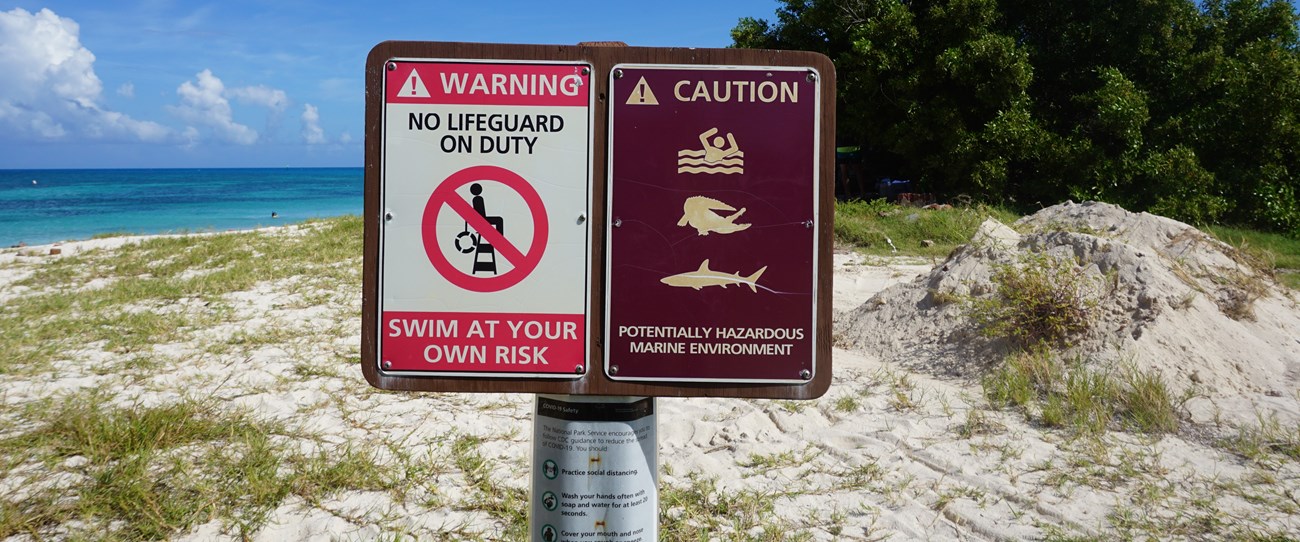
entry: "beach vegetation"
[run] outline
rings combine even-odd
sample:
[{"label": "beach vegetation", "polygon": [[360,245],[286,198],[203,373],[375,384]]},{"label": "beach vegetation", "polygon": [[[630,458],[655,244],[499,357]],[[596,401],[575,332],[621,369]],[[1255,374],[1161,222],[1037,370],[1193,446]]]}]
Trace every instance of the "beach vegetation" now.
[{"label": "beach vegetation", "polygon": [[879,463],[879,459],[873,459],[872,461],[833,472],[838,481],[834,487],[839,490],[852,491],[875,491],[874,486],[883,482],[888,473]]},{"label": "beach vegetation", "polygon": [[1005,431],[1005,426],[994,420],[992,420],[988,412],[982,409],[972,408],[967,411],[966,420],[957,427],[957,432],[960,437],[964,439],[969,439],[978,436],[997,434]]},{"label": "beach vegetation", "polygon": [[[243,413],[224,411],[212,400],[187,399],[159,405],[117,404],[108,393],[92,390],[30,403],[21,413],[23,429],[10,430],[0,442],[0,455],[11,476],[24,476],[28,499],[5,500],[0,518],[0,537],[26,535],[43,539],[55,529],[72,530],[67,534],[101,540],[152,540],[168,538],[218,518],[228,532],[246,537],[264,525],[270,514],[290,494],[312,504],[341,490],[392,490],[402,481],[395,470],[380,463],[374,451],[344,445],[308,451],[292,444],[304,438],[278,423],[257,420]],[[43,469],[28,469],[23,465],[42,465]]]},{"label": "beach vegetation", "polygon": [[1100,300],[1099,282],[1083,272],[1075,261],[1042,253],[1029,253],[1013,263],[995,265],[991,279],[997,290],[989,297],[970,297],[965,307],[967,315],[985,337],[1009,340],[1017,349],[1028,350],[1042,346],[1055,348],[1068,347],[1073,339],[1091,329]]},{"label": "beach vegetation", "polygon": [[1011,353],[997,366],[983,376],[981,382],[986,398],[994,408],[1015,408],[1048,427],[1067,429],[1079,434],[1100,435],[1113,428],[1122,428],[1148,434],[1172,433],[1177,431],[1183,406],[1192,396],[1190,392],[1179,395],[1173,393],[1157,373],[1141,370],[1132,365],[1118,371],[1093,367],[1077,359],[1066,362],[1046,347]]},{"label": "beach vegetation", "polygon": [[[305,223],[293,235],[257,231],[182,237],[158,237],[127,243],[114,251],[94,250],[50,260],[37,272],[13,284],[27,291],[0,304],[0,374],[48,372],[54,368],[59,359],[91,346],[122,354],[145,352],[157,345],[177,342],[187,334],[241,321],[241,316],[230,311],[225,297],[253,289],[257,284],[293,280],[300,290],[346,291],[342,284],[359,284],[362,228],[359,216]],[[250,342],[278,340],[272,336],[250,336],[244,330],[231,346],[254,346]]]},{"label": "beach vegetation", "polygon": [[717,478],[691,473],[682,480],[672,483],[662,482],[659,490],[660,510],[659,527],[661,540],[682,542],[717,539],[744,541],[792,541],[813,540],[813,534],[801,526],[781,520],[776,513],[776,503],[780,498],[794,495],[789,493],[761,492],[743,489],[729,490],[719,487]]},{"label": "beach vegetation", "polygon": [[1257,415],[1256,424],[1246,424],[1237,428],[1236,434],[1219,440],[1219,445],[1236,454],[1259,463],[1265,463],[1282,459],[1289,459],[1293,461],[1300,461],[1300,425],[1289,427],[1280,422],[1276,416]]},{"label": "beach vegetation", "polygon": [[928,258],[943,258],[958,246],[969,241],[983,221],[991,217],[1009,223],[1020,217],[1003,207],[983,205],[971,205],[932,210],[889,203],[883,199],[838,201],[835,205],[835,238],[838,243],[850,245],[867,254],[882,256],[912,256]]},{"label": "beach vegetation", "polygon": [[851,413],[857,411],[861,406],[861,401],[858,395],[854,394],[847,394],[839,397],[833,402],[833,409],[838,412],[845,413]]},{"label": "beach vegetation", "polygon": [[1206,231],[1218,239],[1236,248],[1258,270],[1269,276],[1273,276],[1281,283],[1293,289],[1300,290],[1300,236],[1293,236],[1241,227],[1221,226],[1207,226]]},{"label": "beach vegetation", "polygon": [[737,465],[746,468],[763,470],[781,468],[796,466],[802,462],[796,458],[795,452],[791,451],[769,454],[761,454],[751,453],[748,458],[737,462]]},{"label": "beach vegetation", "polygon": [[523,540],[529,537],[527,533],[529,504],[528,492],[525,488],[508,486],[493,476],[493,472],[500,468],[481,454],[483,441],[480,437],[468,435],[459,435],[451,446],[451,453],[456,466],[464,477],[474,494],[470,502],[474,509],[482,510],[505,527],[503,538],[513,540]]}]

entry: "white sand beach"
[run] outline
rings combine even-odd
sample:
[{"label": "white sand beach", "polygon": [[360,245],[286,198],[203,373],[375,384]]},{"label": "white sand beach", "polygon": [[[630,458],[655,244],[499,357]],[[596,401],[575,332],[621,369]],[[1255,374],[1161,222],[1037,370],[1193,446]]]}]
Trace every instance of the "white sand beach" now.
[{"label": "white sand beach", "polygon": [[[899,258],[875,258],[838,250],[834,258],[834,305],[838,323],[833,385],[823,398],[805,402],[703,398],[660,399],[658,418],[662,525],[664,540],[998,540],[1227,539],[1251,535],[1300,537],[1300,460],[1276,453],[1248,457],[1221,442],[1262,420],[1275,419],[1295,438],[1300,402],[1293,372],[1300,364],[1300,330],[1294,292],[1270,294],[1258,302],[1256,324],[1280,326],[1267,346],[1245,328],[1209,337],[1215,323],[1164,322],[1179,315],[1211,317],[1215,310],[1209,295],[1155,315],[1148,334],[1157,344],[1179,348],[1178,328],[1209,340],[1180,360],[1152,359],[1143,363],[1170,365],[1214,356],[1207,349],[1244,352],[1279,367],[1277,374],[1244,369],[1221,375],[1216,361],[1202,361],[1195,380],[1219,384],[1190,400],[1181,431],[1153,436],[1117,430],[1093,437],[1042,426],[1018,411],[992,409],[983,395],[979,371],[948,371],[945,364],[925,362],[927,331],[920,324],[891,336],[867,331],[863,307],[907,302],[945,278],[931,274],[936,262]],[[337,458],[353,453],[386,467],[398,482],[359,484],[322,494],[295,487],[247,527],[221,514],[167,535],[170,540],[521,540],[517,511],[527,503],[532,395],[393,393],[372,389],[362,378],[359,361],[361,282],[356,276],[326,289],[306,275],[255,281],[215,303],[198,295],[163,304],[143,304],[122,309],[193,315],[221,306],[210,325],[188,327],[142,349],[103,341],[61,346],[49,366],[11,368],[0,382],[0,438],[13,439],[38,426],[36,408],[55,408],[60,398],[106,394],[107,404],[125,410],[150,408],[190,399],[283,428],[272,439],[302,453]],[[45,294],[40,277],[62,259],[77,258],[84,269],[100,266],[146,238],[118,238],[63,243],[57,256],[47,246],[0,250],[0,304]],[[101,472],[87,456],[57,457],[34,450],[29,459],[9,454],[0,489],[11,516],[42,494],[74,500],[90,498],[77,491]],[[97,538],[92,519],[70,515],[37,524],[34,532],[10,532],[6,541]],[[94,290],[127,280],[106,270],[77,276],[81,289]],[[277,228],[256,234],[273,240],[311,233],[311,225]],[[1177,389],[1192,381],[1192,370],[1165,371]],[[1141,342],[1138,357],[1155,355]],[[1161,303],[1182,298],[1173,291]]]}]

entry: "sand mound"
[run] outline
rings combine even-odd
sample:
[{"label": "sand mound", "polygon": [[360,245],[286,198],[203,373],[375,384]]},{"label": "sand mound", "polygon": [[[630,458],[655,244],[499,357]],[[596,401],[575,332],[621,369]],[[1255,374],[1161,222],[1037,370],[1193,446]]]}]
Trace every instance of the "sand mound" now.
[{"label": "sand mound", "polygon": [[1279,285],[1243,253],[1184,223],[1145,213],[1131,213],[1114,205],[1092,202],[1077,204],[1069,202],[1041,210],[1009,227],[991,219],[985,222],[971,241],[926,275],[883,291],[860,306],[837,316],[835,330],[838,343],[874,352],[887,361],[942,374],[970,376],[1002,359],[1011,345],[981,336],[959,300],[992,297],[998,288],[990,279],[999,265],[1022,264],[1030,254],[1074,259],[1098,301],[1091,330],[1074,340],[1069,355],[1077,355],[1090,364],[1113,367],[1131,363],[1140,370],[1157,372],[1174,391],[1194,387],[1208,397],[1241,395],[1290,396],[1300,383],[1300,311],[1293,292]]}]

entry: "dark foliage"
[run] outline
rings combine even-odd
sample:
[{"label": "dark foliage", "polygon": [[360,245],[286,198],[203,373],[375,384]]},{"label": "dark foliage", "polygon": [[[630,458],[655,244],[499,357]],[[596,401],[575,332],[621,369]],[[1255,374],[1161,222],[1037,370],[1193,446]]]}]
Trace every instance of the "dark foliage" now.
[{"label": "dark foliage", "polygon": [[1300,235],[1300,33],[1293,4],[1276,0],[1169,0],[1044,2],[1031,0],[785,0],[774,21],[745,18],[732,30],[734,46],[810,50],[826,53],[835,62],[839,84],[839,138],[862,144],[868,176],[916,179],[922,190],[952,197],[960,194],[1030,208],[1067,199],[1099,199],[1196,223],[1233,222]]}]

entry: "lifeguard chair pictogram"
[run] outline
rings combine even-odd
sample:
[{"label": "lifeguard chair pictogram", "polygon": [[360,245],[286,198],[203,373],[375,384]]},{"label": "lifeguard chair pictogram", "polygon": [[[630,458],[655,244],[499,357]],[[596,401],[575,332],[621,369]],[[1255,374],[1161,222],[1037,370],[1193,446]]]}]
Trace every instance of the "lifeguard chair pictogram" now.
[{"label": "lifeguard chair pictogram", "polygon": [[[480,235],[475,237],[474,259],[471,274],[476,274],[481,271],[497,274],[496,252],[493,246]],[[474,210],[502,235],[504,235],[504,219],[500,216],[489,216],[486,211],[485,202],[482,196],[482,188],[479,183],[475,183],[470,186],[470,191],[473,196],[471,203]],[[469,226],[467,222],[465,227],[467,231]]]}]

